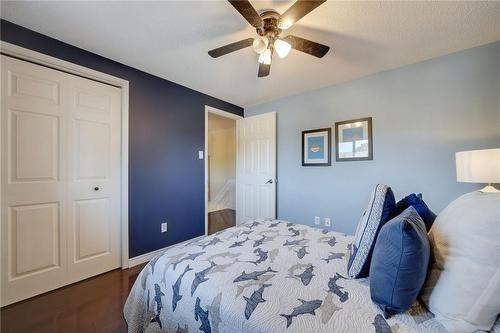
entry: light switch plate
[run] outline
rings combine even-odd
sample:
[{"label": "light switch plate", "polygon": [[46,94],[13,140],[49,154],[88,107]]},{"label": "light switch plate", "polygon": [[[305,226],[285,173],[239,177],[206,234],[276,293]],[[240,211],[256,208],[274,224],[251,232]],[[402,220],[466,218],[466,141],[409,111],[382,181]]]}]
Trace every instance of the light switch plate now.
[{"label": "light switch plate", "polygon": [[200,151],[202,150],[198,151],[198,157],[200,160],[204,159],[204,151]]},{"label": "light switch plate", "polygon": [[314,219],[314,223],[317,225],[321,224],[320,223],[320,217],[319,216],[315,216]]},{"label": "light switch plate", "polygon": [[163,233],[167,232],[167,223],[165,222],[166,223],[161,223],[161,232]]},{"label": "light switch plate", "polygon": [[325,226],[326,226],[330,227],[331,225],[331,219],[329,218],[325,218],[324,221]]}]

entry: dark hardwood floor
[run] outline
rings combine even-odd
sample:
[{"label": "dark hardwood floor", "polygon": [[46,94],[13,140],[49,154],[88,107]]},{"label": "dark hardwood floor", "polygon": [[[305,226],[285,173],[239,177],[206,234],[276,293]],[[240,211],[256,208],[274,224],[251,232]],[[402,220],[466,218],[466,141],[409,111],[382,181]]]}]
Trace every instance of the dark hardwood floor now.
[{"label": "dark hardwood floor", "polygon": [[208,213],[208,234],[212,234],[221,230],[231,227],[235,226],[236,218],[236,211],[231,209],[225,209],[223,210],[216,211]]},{"label": "dark hardwood floor", "polygon": [[47,293],[0,309],[1,315],[0,329],[2,333],[16,333],[20,332],[39,333],[65,333],[80,332],[84,333],[96,332],[117,333],[128,332],[123,316],[123,307],[133,283],[146,263],[126,270],[117,269],[100,275]]}]

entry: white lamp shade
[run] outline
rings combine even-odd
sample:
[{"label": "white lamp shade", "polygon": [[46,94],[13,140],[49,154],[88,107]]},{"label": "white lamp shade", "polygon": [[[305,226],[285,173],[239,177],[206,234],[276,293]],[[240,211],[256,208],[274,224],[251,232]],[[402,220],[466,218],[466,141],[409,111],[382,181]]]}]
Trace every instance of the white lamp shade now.
[{"label": "white lamp shade", "polygon": [[268,49],[261,53],[258,60],[259,64],[260,63],[267,65],[271,64],[271,57],[272,59],[271,51]]},{"label": "white lamp shade", "polygon": [[256,53],[261,54],[267,49],[269,42],[269,41],[267,38],[263,37],[257,37],[259,38],[255,38],[253,42],[253,48]]},{"label": "white lamp shade", "polygon": [[280,58],[283,58],[287,56],[291,49],[291,44],[279,39],[277,39],[274,43],[274,47],[277,53]]},{"label": "white lamp shade", "polygon": [[492,149],[456,152],[456,164],[457,180],[458,182],[479,183],[500,183],[500,148]]}]

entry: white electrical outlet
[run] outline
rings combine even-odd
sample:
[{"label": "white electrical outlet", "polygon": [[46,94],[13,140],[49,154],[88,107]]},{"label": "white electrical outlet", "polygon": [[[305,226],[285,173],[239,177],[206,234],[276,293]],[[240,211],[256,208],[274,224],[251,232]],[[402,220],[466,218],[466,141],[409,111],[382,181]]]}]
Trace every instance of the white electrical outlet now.
[{"label": "white electrical outlet", "polygon": [[321,224],[320,223],[320,217],[319,216],[315,216],[314,219],[314,223],[317,225]]},{"label": "white electrical outlet", "polygon": [[329,218],[325,218],[324,221],[325,226],[326,226],[330,227],[331,225],[331,219]]},{"label": "white electrical outlet", "polygon": [[161,223],[161,232],[163,233],[167,232],[167,222],[163,223]]}]

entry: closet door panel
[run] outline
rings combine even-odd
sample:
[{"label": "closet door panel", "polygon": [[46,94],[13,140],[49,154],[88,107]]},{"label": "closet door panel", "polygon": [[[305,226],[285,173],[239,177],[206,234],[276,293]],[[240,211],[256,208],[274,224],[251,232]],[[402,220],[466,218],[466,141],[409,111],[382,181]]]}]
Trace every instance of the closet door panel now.
[{"label": "closet door panel", "polygon": [[72,78],[68,85],[69,116],[71,124],[70,145],[75,148],[69,152],[69,199],[72,207],[68,217],[70,233],[69,240],[69,270],[71,279],[77,280],[120,267],[120,194],[121,164],[120,156],[121,144],[121,91],[117,88],[81,78]]},{"label": "closet door panel", "polygon": [[2,56],[1,61],[2,67],[1,71],[2,89],[0,140],[1,144],[1,199],[2,287],[1,302],[5,305],[64,285],[67,277],[66,236],[67,230],[65,222],[67,186],[65,179],[66,169],[63,153],[67,148],[64,139],[64,134],[67,130],[66,111],[61,102],[61,96],[64,92],[65,74],[33,64]]}]

